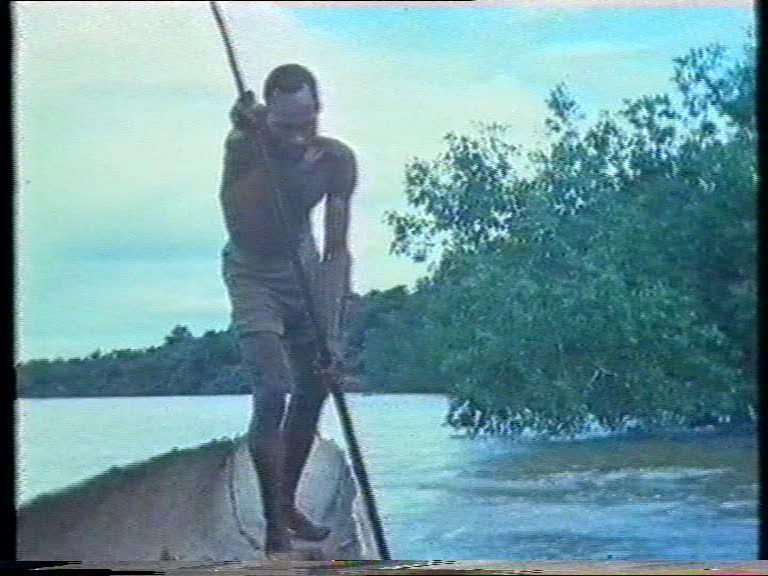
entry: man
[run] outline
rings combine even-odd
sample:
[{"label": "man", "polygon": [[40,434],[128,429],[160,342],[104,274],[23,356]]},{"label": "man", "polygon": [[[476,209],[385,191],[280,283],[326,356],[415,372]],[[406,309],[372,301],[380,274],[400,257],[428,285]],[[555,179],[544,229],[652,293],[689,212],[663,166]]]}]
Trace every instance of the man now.
[{"label": "man", "polygon": [[[238,339],[242,362],[253,383],[253,408],[249,434],[249,448],[259,479],[266,524],[266,554],[291,551],[291,536],[314,541],[323,540],[331,530],[312,523],[295,507],[296,488],[314,438],[321,409],[327,393],[317,366],[318,349],[315,337],[290,261],[290,244],[298,249],[310,279],[316,308],[331,345],[334,362],[324,369],[336,375],[340,370],[338,343],[343,300],[348,285],[350,258],[347,243],[350,198],[356,183],[356,165],[353,153],[342,141],[316,135],[320,103],[315,77],[305,68],[294,63],[275,68],[266,79],[263,92],[265,105],[255,103],[250,91],[237,101],[230,114],[234,126],[227,138],[220,198],[229,239],[223,251],[223,274],[232,306],[232,320]],[[269,184],[258,142],[265,144],[284,202],[288,228],[285,235],[274,208],[274,190]],[[323,252],[321,260],[311,233],[310,211],[325,198],[325,228]],[[286,392],[292,392],[286,411]]]}]

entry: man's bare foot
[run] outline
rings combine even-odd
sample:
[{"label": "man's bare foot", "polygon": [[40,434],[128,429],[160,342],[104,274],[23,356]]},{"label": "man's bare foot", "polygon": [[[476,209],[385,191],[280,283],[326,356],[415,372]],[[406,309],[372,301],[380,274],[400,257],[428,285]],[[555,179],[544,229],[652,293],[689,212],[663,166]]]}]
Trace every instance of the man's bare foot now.
[{"label": "man's bare foot", "polygon": [[312,559],[312,551],[293,547],[289,533],[289,530],[277,530],[268,535],[265,547],[265,551],[266,559],[273,562],[304,561]]},{"label": "man's bare foot", "polygon": [[312,522],[294,507],[284,511],[286,521],[288,526],[293,532],[296,537],[303,540],[316,542],[324,539],[330,534],[331,530],[329,527],[317,525]]},{"label": "man's bare foot", "polygon": [[284,529],[267,529],[265,541],[265,552],[268,557],[273,554],[279,554],[292,552],[293,548],[289,532]]}]

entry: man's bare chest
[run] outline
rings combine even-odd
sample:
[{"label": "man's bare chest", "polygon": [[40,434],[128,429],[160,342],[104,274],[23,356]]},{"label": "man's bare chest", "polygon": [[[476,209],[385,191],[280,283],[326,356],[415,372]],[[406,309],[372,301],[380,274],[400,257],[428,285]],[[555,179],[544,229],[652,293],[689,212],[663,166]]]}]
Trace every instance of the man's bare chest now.
[{"label": "man's bare chest", "polygon": [[[272,163],[274,178],[284,201],[290,204],[292,208],[304,213],[308,213],[328,194],[331,177],[329,164],[321,158],[316,158],[307,153],[303,159],[293,161],[277,157]],[[276,190],[263,189],[258,195],[264,203],[263,208],[268,209],[268,201]]]}]

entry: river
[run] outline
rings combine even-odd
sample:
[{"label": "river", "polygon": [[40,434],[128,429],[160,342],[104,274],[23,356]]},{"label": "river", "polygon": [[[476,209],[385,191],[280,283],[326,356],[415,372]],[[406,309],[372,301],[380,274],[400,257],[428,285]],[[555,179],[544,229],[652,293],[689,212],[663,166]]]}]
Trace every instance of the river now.
[{"label": "river", "polygon": [[[754,436],[703,433],[647,438],[596,437],[574,441],[515,441],[504,438],[468,439],[441,425],[448,403],[441,395],[347,395],[393,556],[400,559],[607,560],[740,560],[757,558],[758,504],[757,442]],[[239,435],[246,429],[250,408],[248,396],[198,396],[194,397],[27,399],[17,400],[17,501],[25,502],[42,493],[59,489],[115,466],[144,460],[168,450],[196,446],[212,439]],[[331,402],[326,405],[320,431],[345,446]]]}]

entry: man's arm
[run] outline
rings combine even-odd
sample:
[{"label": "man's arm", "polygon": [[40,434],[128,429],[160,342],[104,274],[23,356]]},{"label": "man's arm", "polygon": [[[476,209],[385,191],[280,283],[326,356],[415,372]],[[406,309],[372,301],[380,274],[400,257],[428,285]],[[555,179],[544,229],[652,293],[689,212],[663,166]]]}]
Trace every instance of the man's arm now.
[{"label": "man's arm", "polygon": [[[219,196],[226,226],[230,236],[236,243],[242,243],[245,228],[243,218],[247,216],[246,204],[249,195],[263,177],[263,160],[258,149],[258,133],[252,130],[241,110],[244,105],[239,102],[233,109],[230,114],[234,126],[226,138],[222,179]],[[249,105],[248,111],[249,117],[257,121],[262,119],[264,115],[263,105]]]},{"label": "man's arm", "polygon": [[343,304],[349,284],[351,257],[348,246],[348,235],[350,216],[350,199],[355,187],[357,178],[356,163],[353,153],[349,148],[341,144],[335,152],[329,190],[326,198],[325,213],[325,227],[323,252],[318,281],[320,312],[326,333],[332,341],[339,341],[341,330],[341,319]]}]

